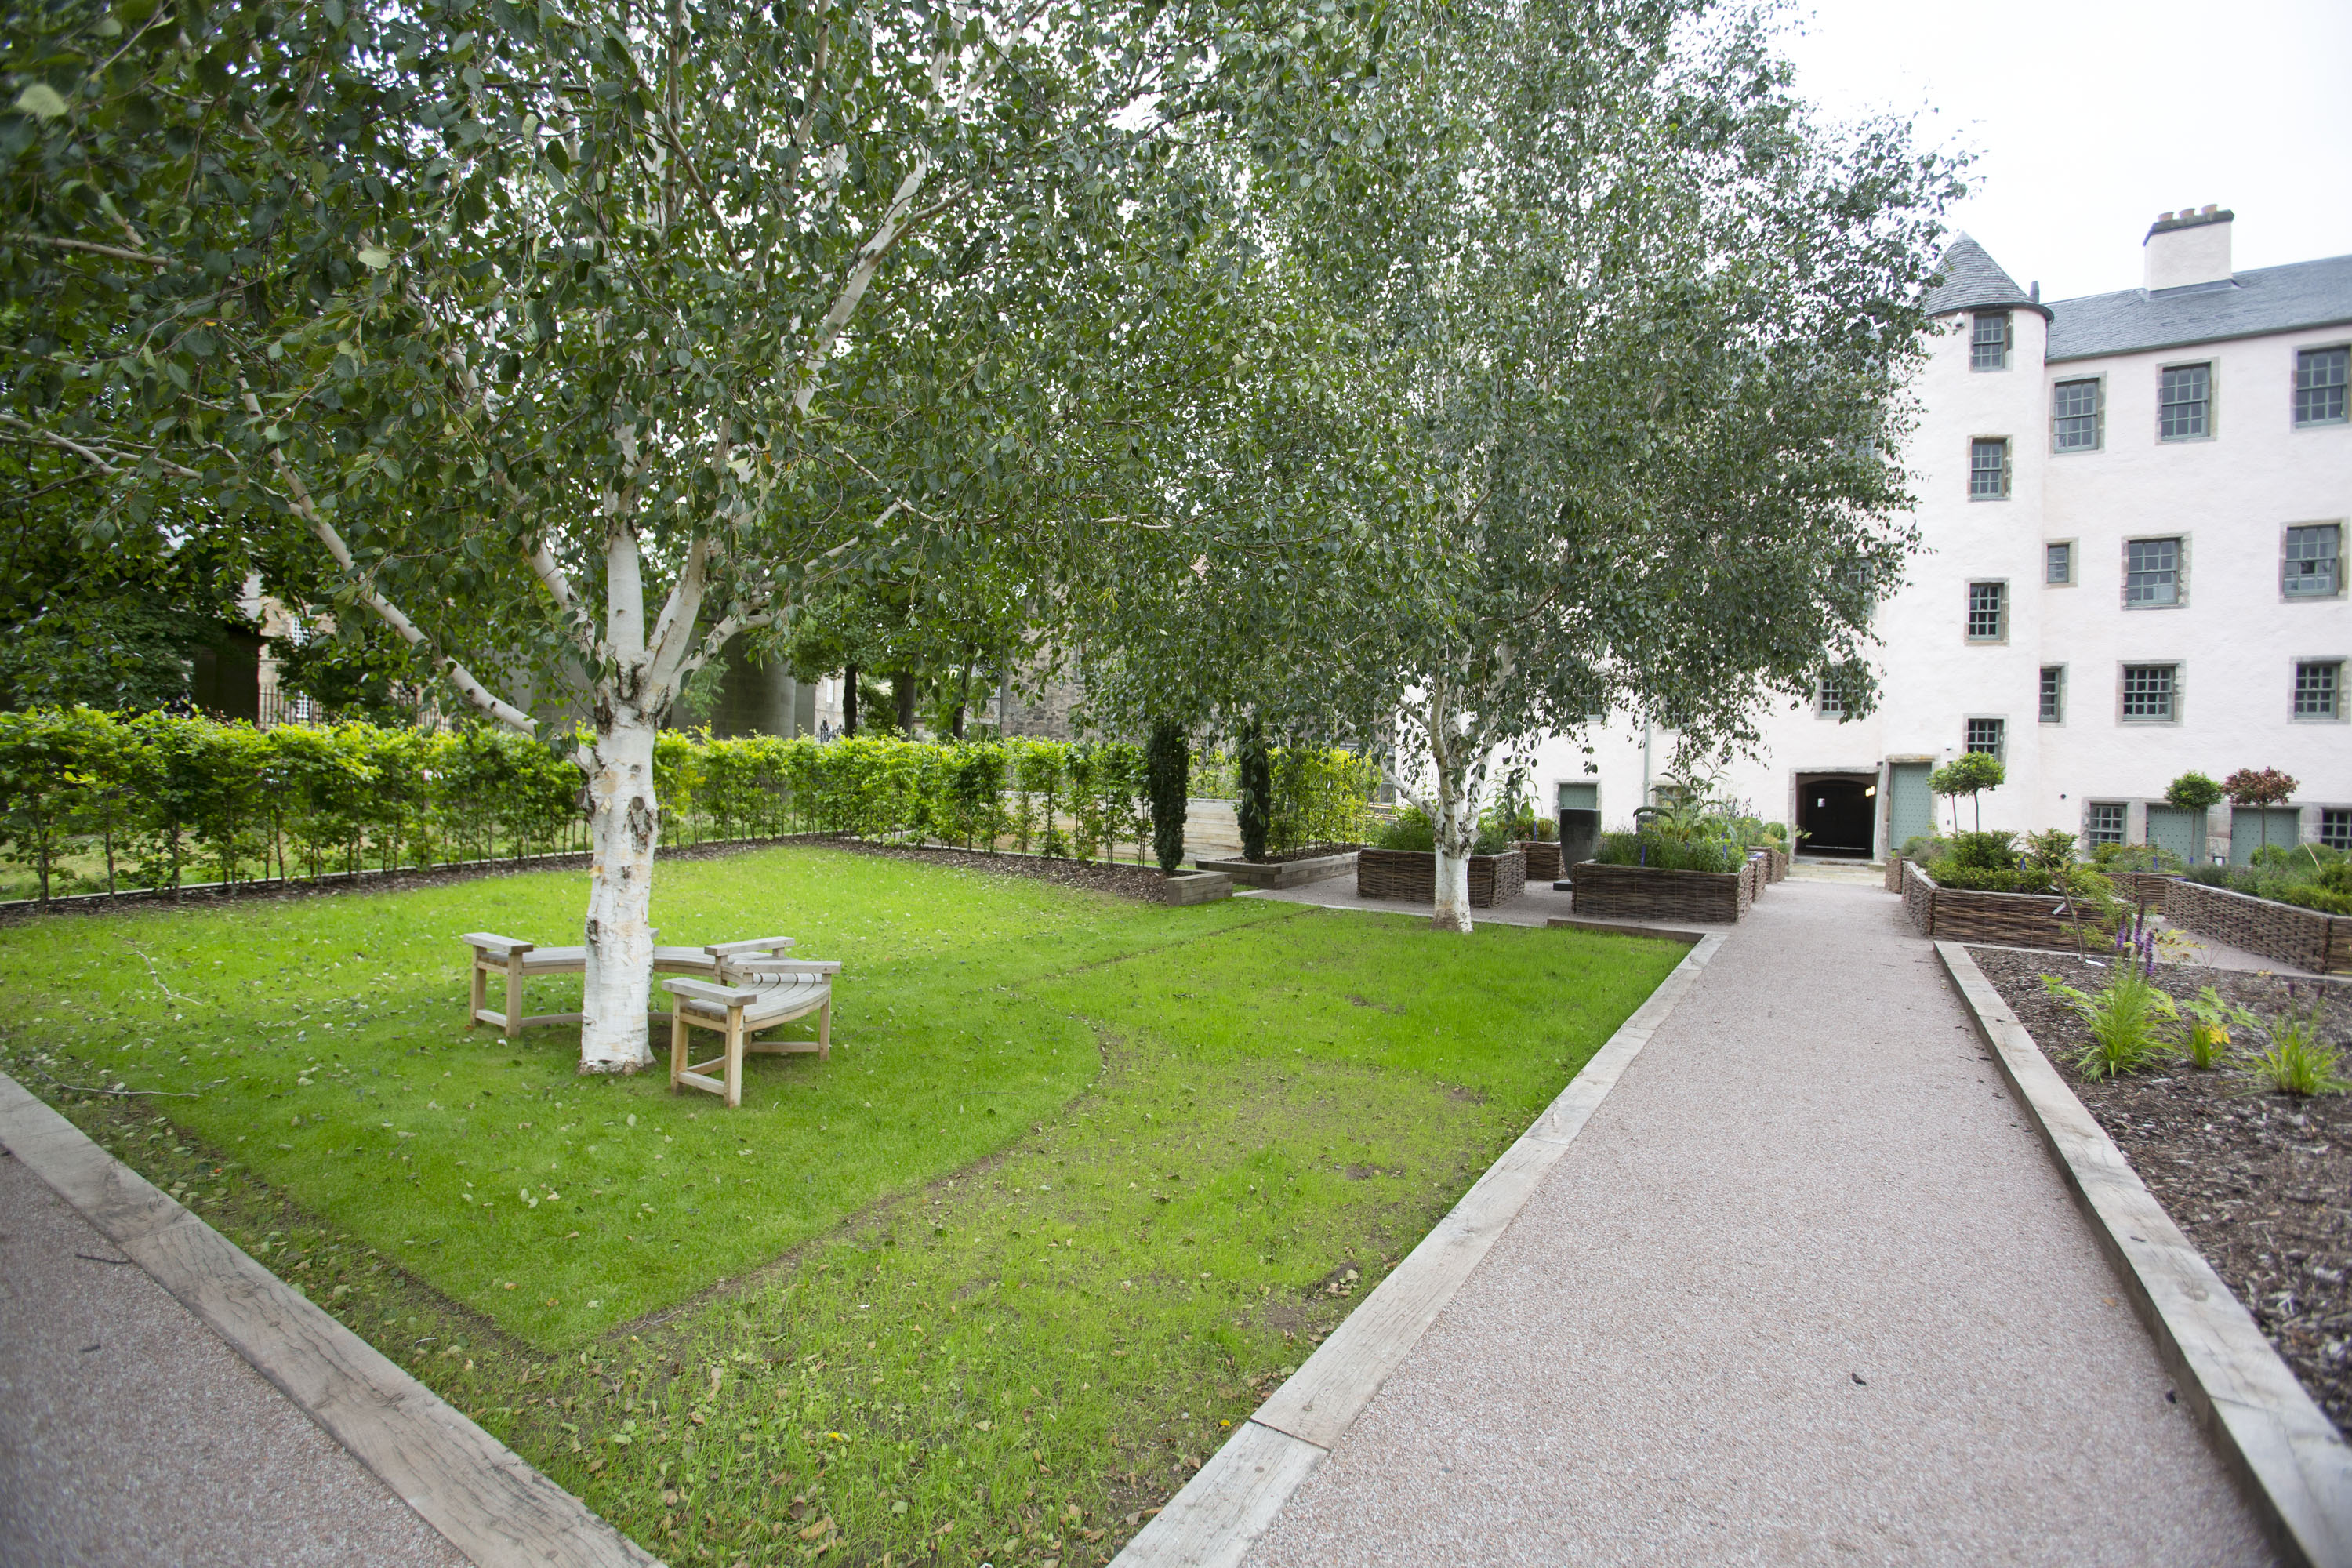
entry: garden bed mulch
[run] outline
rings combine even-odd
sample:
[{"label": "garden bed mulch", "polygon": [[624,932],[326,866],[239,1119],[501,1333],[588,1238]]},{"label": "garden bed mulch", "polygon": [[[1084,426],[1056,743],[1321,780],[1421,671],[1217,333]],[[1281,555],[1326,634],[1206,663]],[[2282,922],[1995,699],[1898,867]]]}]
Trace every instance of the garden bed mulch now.
[{"label": "garden bed mulch", "polygon": [[[1971,947],[1971,955],[2071,1088],[2119,1147],[2149,1189],[2252,1313],[2264,1333],[2339,1429],[2352,1427],[2352,1096],[2336,1094],[2300,1099],[2273,1091],[2242,1067],[2201,1072],[2183,1059],[2157,1071],[2087,1082],[2074,1063],[2089,1037],[2080,1016],[2043,989],[2039,976],[2050,973],[2087,993],[2103,988],[2113,972],[2071,956]],[[2192,998],[2206,985],[2266,1020],[2319,1004],[2322,1037],[2352,1061],[2352,986],[2196,966],[2160,964],[2154,979],[2175,998]]]},{"label": "garden bed mulch", "polygon": [[920,846],[845,837],[828,841],[828,847],[884,858],[911,860],[1005,876],[1027,877],[1066,886],[1111,893],[1150,902],[1162,902],[1167,880],[1156,866],[1117,862],[1088,861],[1013,853],[992,854],[944,847]]}]

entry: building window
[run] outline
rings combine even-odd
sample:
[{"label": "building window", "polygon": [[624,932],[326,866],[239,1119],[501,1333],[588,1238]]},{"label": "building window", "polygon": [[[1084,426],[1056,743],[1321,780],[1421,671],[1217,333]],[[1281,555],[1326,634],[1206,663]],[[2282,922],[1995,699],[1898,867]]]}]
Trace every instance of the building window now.
[{"label": "building window", "polygon": [[1852,716],[1855,704],[1852,682],[1835,672],[1822,674],[1820,681],[1817,703],[1818,716],[1843,721]]},{"label": "building window", "polygon": [[2074,547],[2071,542],[2050,542],[2045,545],[2045,584],[2052,585],[2071,585],[2074,581]]},{"label": "building window", "polygon": [[1998,760],[2003,759],[2005,752],[2005,720],[1999,718],[1971,718],[1965,721],[1965,752],[1987,753]]},{"label": "building window", "polygon": [[1983,311],[1974,315],[1970,369],[1977,372],[2001,371],[2009,368],[2011,342],[2011,317],[2009,311]]},{"label": "building window", "polygon": [[2335,719],[2341,716],[2342,662],[2338,660],[2298,662],[2294,668],[2293,714],[2297,719]]},{"label": "building window", "polygon": [[2124,803],[2092,803],[2088,805],[2085,836],[2089,843],[2123,844],[2126,840],[2127,808]]},{"label": "building window", "polygon": [[2211,368],[2208,363],[2165,367],[2161,372],[2159,407],[2159,437],[2164,440],[2201,438],[2210,434]]},{"label": "building window", "polygon": [[2121,716],[2126,722],[2172,722],[2177,715],[2177,665],[2160,664],[2123,666]]},{"label": "building window", "polygon": [[1967,637],[1969,641],[1987,642],[2002,640],[2005,637],[2006,584],[2000,582],[1979,582],[1969,584]]},{"label": "building window", "polygon": [[2102,443],[2102,383],[2095,378],[2057,383],[2053,395],[2053,450],[2062,452],[2098,449]]},{"label": "building window", "polygon": [[2064,666],[2043,666],[2040,671],[2039,721],[2047,724],[2059,724],[2063,722]]},{"label": "building window", "polygon": [[2326,808],[2320,812],[2319,841],[2323,846],[2338,850],[2352,851],[2352,808]]},{"label": "building window", "polygon": [[2347,419],[2347,373],[2352,367],[2352,348],[2338,346],[2297,352],[2294,389],[2294,424],[2299,426],[2345,423]]},{"label": "building window", "polygon": [[2177,605],[2180,601],[2180,572],[2181,541],[2177,538],[2126,541],[2125,595],[2126,607],[2147,607]]},{"label": "building window", "polygon": [[2009,493],[2009,442],[2004,438],[1974,439],[1971,444],[1969,494],[1971,500],[2005,499]]},{"label": "building window", "polygon": [[2288,528],[2286,531],[2283,574],[2283,592],[2289,598],[2333,597],[2339,586],[2341,525],[2332,523]]}]

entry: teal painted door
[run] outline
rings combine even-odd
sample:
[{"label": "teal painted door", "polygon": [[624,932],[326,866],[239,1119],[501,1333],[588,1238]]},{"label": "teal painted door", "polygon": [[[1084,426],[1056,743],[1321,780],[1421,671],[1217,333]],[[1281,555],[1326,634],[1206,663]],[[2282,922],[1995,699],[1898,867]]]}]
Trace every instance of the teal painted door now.
[{"label": "teal painted door", "polygon": [[1557,809],[1598,810],[1598,785],[1592,783],[1562,783],[1558,785]]},{"label": "teal painted door", "polygon": [[2253,854],[2264,842],[2264,818],[2267,818],[2267,842],[2273,847],[2291,847],[2297,842],[2300,808],[2280,807],[2276,808],[2234,808],[2231,813],[2231,860],[2233,865],[2249,865]]},{"label": "teal painted door", "polygon": [[2200,864],[2205,858],[2206,817],[2204,811],[2152,805],[2147,807],[2147,840],[2149,845],[2179,858],[2183,865]]},{"label": "teal painted door", "polygon": [[1924,763],[1891,763],[1889,785],[1889,853],[1897,853],[1907,838],[1934,831],[1935,801],[1927,784],[1932,764]]}]

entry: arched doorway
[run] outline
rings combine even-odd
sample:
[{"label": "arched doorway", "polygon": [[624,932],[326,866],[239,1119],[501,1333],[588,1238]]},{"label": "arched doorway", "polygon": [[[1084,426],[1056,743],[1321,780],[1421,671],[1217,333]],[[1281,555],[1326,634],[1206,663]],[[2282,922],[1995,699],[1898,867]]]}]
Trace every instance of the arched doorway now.
[{"label": "arched doorway", "polygon": [[1797,826],[1804,836],[1798,843],[1798,853],[1832,858],[1868,859],[1873,852],[1877,808],[1877,776],[1874,773],[1799,775],[1797,782]]}]

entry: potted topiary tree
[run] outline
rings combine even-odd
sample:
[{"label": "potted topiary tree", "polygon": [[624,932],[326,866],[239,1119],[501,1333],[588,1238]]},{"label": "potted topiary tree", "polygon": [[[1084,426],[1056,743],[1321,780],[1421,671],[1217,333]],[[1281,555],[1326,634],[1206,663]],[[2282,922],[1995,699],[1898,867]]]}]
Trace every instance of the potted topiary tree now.
[{"label": "potted topiary tree", "polygon": [[2269,848],[2270,809],[2289,800],[2299,786],[2299,781],[2275,769],[2267,768],[2260,770],[2242,769],[2231,773],[2220,785],[2233,805],[2258,810],[2263,849]]},{"label": "potted topiary tree", "polygon": [[1989,752],[1974,752],[1960,755],[1931,773],[1928,785],[1934,794],[1954,800],[1954,832],[1958,832],[1957,798],[1963,794],[1970,797],[1975,813],[1975,830],[1981,832],[1980,792],[2000,786],[2005,780],[2005,768],[1999,759]]}]

